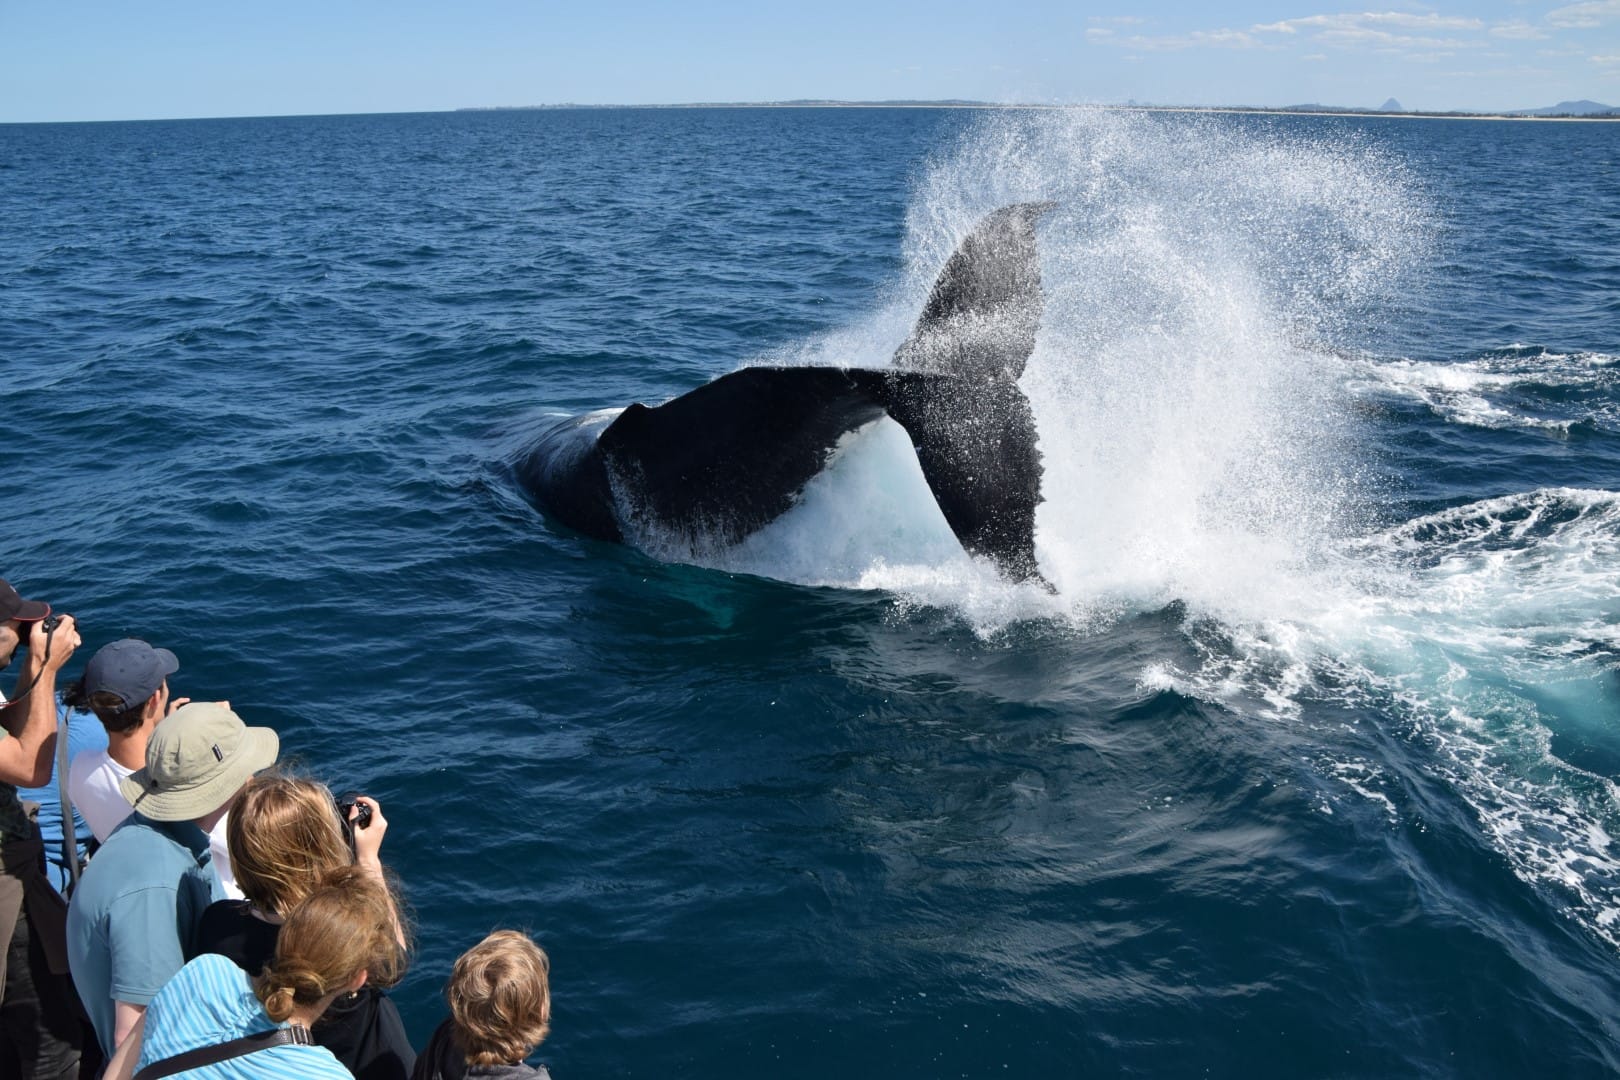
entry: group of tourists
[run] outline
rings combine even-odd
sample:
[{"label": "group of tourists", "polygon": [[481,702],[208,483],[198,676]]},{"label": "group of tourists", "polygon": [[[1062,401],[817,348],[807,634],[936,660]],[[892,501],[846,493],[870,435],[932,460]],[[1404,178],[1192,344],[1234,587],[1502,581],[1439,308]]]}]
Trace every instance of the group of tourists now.
[{"label": "group of tourists", "polygon": [[81,643],[76,621],[0,581],[0,670],[22,655],[18,677],[0,710],[0,1080],[156,1080],[186,1072],[189,1080],[347,1080],[547,1080],[545,1069],[525,1065],[550,1028],[549,961],[539,946],[521,932],[497,930],[459,957],[445,990],[450,1014],[418,1055],[386,990],[402,978],[410,951],[409,930],[379,855],[389,825],[378,802],[366,796],[335,798],[321,783],[276,768],[280,742],[273,729],[247,726],[226,702],[171,697],[168,679],[180,669],[175,653],[129,637],[99,648],[75,683],[59,688],[62,670]]}]

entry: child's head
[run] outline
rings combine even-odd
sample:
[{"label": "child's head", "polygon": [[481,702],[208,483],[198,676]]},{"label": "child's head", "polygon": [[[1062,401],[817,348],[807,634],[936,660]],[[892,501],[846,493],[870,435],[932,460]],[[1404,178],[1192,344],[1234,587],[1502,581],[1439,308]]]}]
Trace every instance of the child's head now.
[{"label": "child's head", "polygon": [[545,952],[526,936],[513,930],[496,931],[458,958],[445,991],[459,1045],[469,1065],[500,1065],[520,1062],[542,1042],[550,1029],[549,962]]}]

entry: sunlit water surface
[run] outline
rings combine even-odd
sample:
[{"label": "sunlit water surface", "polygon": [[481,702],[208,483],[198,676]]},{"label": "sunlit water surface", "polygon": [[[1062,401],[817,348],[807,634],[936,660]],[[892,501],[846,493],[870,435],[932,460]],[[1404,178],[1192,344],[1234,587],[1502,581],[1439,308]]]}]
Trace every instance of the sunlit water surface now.
[{"label": "sunlit water surface", "polygon": [[[5,365],[4,575],[81,616],[90,646],[135,633],[180,653],[179,694],[226,697],[325,780],[377,794],[392,822],[385,850],[414,907],[420,948],[397,998],[419,1040],[440,1017],[439,989],[455,954],[497,925],[532,929],[554,958],[555,1032],[539,1055],[561,1076],[1347,1075],[1609,1075],[1620,1066],[1620,674],[1620,225],[1614,129],[1594,124],[904,110],[591,110],[0,127],[0,355]],[[634,550],[587,541],[545,521],[517,491],[505,462],[556,416],[667,398],[746,363],[888,364],[950,250],[986,211],[1025,198],[1060,202],[1040,230],[1048,308],[1026,376],[1046,471],[1037,550],[1051,590],[1009,584],[954,543],[899,428],[882,422],[852,440],[788,515],[731,551]]]}]

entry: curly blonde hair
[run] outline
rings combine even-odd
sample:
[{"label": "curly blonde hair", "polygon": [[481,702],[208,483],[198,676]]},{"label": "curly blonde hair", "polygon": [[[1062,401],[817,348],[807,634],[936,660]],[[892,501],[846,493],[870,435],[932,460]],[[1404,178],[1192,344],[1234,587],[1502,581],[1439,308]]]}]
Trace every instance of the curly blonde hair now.
[{"label": "curly blonde hair", "polygon": [[324,784],[279,772],[267,772],[251,778],[230,810],[226,832],[230,864],[238,886],[249,901],[266,913],[284,915],[313,893],[326,875],[355,861],[341,831],[333,798]]},{"label": "curly blonde hair", "polygon": [[550,1021],[549,960],[545,952],[527,936],[514,930],[495,931],[457,959],[445,993],[451,1013],[457,1043],[469,1065],[500,1065],[520,1062],[547,1037]]},{"label": "curly blonde hair", "polygon": [[285,1022],[297,1005],[309,1006],[352,982],[363,971],[369,984],[392,986],[403,973],[405,958],[397,936],[392,907],[386,887],[372,873],[351,865],[332,872],[289,913],[278,935],[273,959],[253,982],[253,990],[273,1022]]}]

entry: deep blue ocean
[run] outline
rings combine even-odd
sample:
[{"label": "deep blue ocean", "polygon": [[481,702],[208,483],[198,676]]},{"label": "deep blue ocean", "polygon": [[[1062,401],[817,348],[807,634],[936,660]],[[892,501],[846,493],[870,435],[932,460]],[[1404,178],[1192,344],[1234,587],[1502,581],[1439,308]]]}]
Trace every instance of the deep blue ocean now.
[{"label": "deep blue ocean", "polygon": [[[561,1080],[586,1077],[1608,1076],[1620,1066],[1620,126],[1586,123],[917,109],[625,109],[0,126],[0,363],[3,367],[0,576],[80,617],[87,648],[136,634],[178,652],[177,695],[227,699],[322,780],[376,794],[392,824],[384,850],[414,910],[418,954],[396,998],[419,1041],[443,1015],[440,991],[453,957],[495,926],[530,929],[553,957],[554,1033],[538,1054]],[[953,246],[990,209],[1035,197],[1060,203],[1039,228],[1047,310],[1022,386],[1035,407],[1045,474],[1036,545],[1051,591],[1006,582],[954,543],[899,428],[884,420],[849,444],[788,515],[729,552],[651,554],[570,534],[524,500],[508,462],[557,416],[668,398],[748,363],[888,364]]]}]

